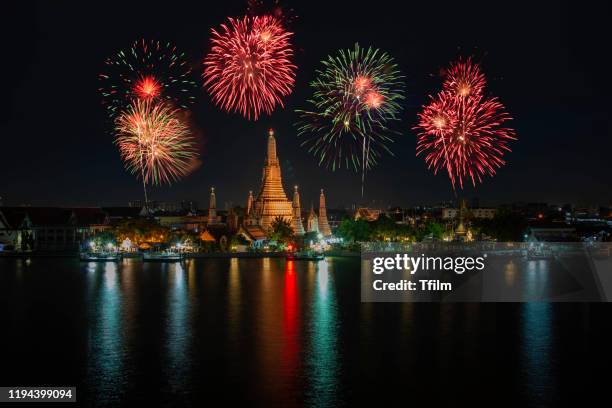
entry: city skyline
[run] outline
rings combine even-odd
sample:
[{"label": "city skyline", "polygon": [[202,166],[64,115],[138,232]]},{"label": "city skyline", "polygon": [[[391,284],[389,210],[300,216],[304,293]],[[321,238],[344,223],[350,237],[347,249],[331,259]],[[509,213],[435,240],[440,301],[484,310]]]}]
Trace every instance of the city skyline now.
[{"label": "city skyline", "polygon": [[[432,15],[435,6],[416,5],[406,8],[390,3],[368,11],[368,34],[362,33],[356,21],[360,11],[344,5],[327,5],[325,14],[314,18],[319,5],[291,2],[299,17],[293,24],[298,69],[295,93],[286,99],[286,107],[254,122],[218,110],[202,88],[192,109],[191,121],[197,131],[202,164],[193,174],[170,187],[150,188],[151,200],[206,202],[210,186],[216,186],[220,203],[246,204],[245,192],[256,188],[260,181],[261,160],[267,129],[275,128],[287,194],[295,183],[299,185],[304,208],[317,199],[320,188],[325,188],[329,208],[376,201],[394,205],[407,206],[453,200],[456,196],[447,177],[428,171],[422,157],[414,156],[416,113],[440,84],[439,70],[457,57],[473,55],[482,63],[493,93],[507,106],[519,137],[506,157],[508,164],[481,184],[456,191],[459,198],[479,197],[488,206],[519,201],[605,205],[612,201],[610,165],[605,153],[612,149],[606,90],[594,82],[602,69],[597,60],[600,38],[597,23],[577,22],[564,3],[517,5],[500,14],[476,4],[458,6],[431,29],[428,22],[412,18],[406,25],[405,15]],[[100,104],[97,76],[106,57],[139,37],[174,41],[187,52],[198,74],[209,45],[209,29],[227,16],[243,13],[245,2],[238,1],[221,10],[169,8],[163,10],[128,5],[118,13],[110,7],[100,10],[99,15],[83,17],[78,7],[39,5],[36,15],[16,5],[5,6],[17,12],[10,26],[25,36],[9,45],[9,55],[14,55],[5,112],[0,125],[5,150],[13,154],[4,155],[0,168],[5,180],[0,187],[5,205],[34,205],[97,206],[122,205],[141,197],[139,185],[124,169],[112,140],[112,129]],[[318,167],[315,159],[301,146],[293,124],[296,120],[295,109],[301,106],[320,60],[335,49],[349,47],[357,41],[385,49],[395,57],[405,78],[407,93],[401,124],[401,134],[391,148],[396,156],[387,156],[366,176],[365,197],[361,198],[360,174],[344,170],[333,172]],[[462,26],[453,19],[480,23]],[[516,21],[521,21],[521,32],[516,32]]]}]

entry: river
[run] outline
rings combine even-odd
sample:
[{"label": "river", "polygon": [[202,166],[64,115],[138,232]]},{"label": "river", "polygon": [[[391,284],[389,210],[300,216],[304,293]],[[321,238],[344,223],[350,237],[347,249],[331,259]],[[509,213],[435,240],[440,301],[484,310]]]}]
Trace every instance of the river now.
[{"label": "river", "polygon": [[76,386],[79,406],[131,406],[144,401],[156,406],[203,406],[219,398],[227,405],[304,406],[353,406],[359,404],[418,406],[456,406],[483,403],[492,406],[548,406],[581,402],[607,392],[607,378],[597,375],[599,369],[607,369],[612,357],[612,309],[607,304],[493,303],[420,304],[410,303],[361,303],[359,259],[329,258],[323,261],[286,261],[280,258],[246,259],[194,259],[181,263],[144,263],[130,258],[118,263],[85,263],[69,258],[0,259],[0,288],[2,365],[0,386]]}]

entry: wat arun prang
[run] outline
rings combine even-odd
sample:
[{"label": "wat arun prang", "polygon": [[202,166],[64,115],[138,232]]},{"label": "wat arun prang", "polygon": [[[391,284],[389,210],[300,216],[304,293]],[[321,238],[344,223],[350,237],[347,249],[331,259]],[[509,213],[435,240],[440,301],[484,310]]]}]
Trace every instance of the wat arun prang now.
[{"label": "wat arun prang", "polygon": [[261,188],[255,200],[251,191],[247,201],[247,214],[244,227],[253,232],[258,229],[267,234],[272,229],[272,224],[277,217],[285,219],[292,227],[295,235],[302,235],[306,232],[317,232],[325,236],[331,236],[331,231],[326,215],[325,196],[321,189],[318,222],[307,231],[305,231],[301,217],[301,211],[300,196],[296,185],[294,189],[293,200],[288,199],[282,184],[282,179],[280,163],[277,155],[276,142],[274,131],[270,128],[267,145],[267,155],[263,170]]}]

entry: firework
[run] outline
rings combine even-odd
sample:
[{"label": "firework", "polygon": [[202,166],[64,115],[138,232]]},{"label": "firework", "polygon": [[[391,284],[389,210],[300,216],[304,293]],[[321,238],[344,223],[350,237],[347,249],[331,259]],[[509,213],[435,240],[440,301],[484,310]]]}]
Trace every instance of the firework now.
[{"label": "firework", "polygon": [[416,151],[418,156],[422,153],[426,153],[425,160],[429,167],[434,169],[434,175],[444,166],[448,172],[449,176],[453,180],[453,173],[449,161],[445,159],[448,155],[448,150],[446,145],[450,140],[458,122],[456,104],[457,100],[454,95],[447,92],[442,92],[435,98],[431,98],[430,103],[423,108],[423,111],[418,114],[419,122],[417,127],[420,131],[418,138]]},{"label": "firework", "polygon": [[319,159],[319,165],[333,169],[344,167],[362,171],[362,175],[377,162],[383,151],[391,153],[387,146],[392,140],[393,131],[389,130],[389,122],[398,120],[404,89],[401,75],[392,57],[380,50],[371,48],[365,49],[356,44],[352,50],[342,50],[322,61],[323,69],[317,71],[317,78],[310,84],[314,91],[313,96],[309,101],[310,110],[297,110],[301,120],[297,123],[299,135],[304,137],[303,145]]},{"label": "firework", "polygon": [[143,185],[152,184],[171,183],[190,173],[193,168],[197,155],[193,138],[190,133],[188,126],[179,118],[179,111],[162,102],[156,103],[150,100],[135,100],[129,107],[116,118],[116,143],[119,148],[121,156],[128,170],[142,179]]},{"label": "firework", "polygon": [[[482,182],[484,175],[493,176],[498,168],[505,164],[503,157],[505,153],[510,151],[508,143],[517,138],[513,129],[505,127],[504,123],[511,119],[504,107],[496,98],[486,97],[482,94],[485,80],[478,67],[468,64],[458,68],[462,63],[457,63],[451,69],[443,90],[425,106],[419,116],[419,122],[415,128],[418,132],[416,154],[425,156],[426,165],[436,173],[442,169],[446,170],[454,188],[457,183],[463,189],[463,178],[469,178],[475,187],[476,181]],[[469,86],[461,88],[457,86],[460,82]],[[461,82],[459,78],[470,78],[470,80]],[[460,92],[459,89],[470,89],[466,92]],[[469,71],[471,75],[463,75]],[[450,79],[453,74],[455,79]]]},{"label": "firework", "polygon": [[192,71],[184,53],[179,52],[175,46],[169,43],[164,44],[157,41],[146,41],[142,39],[133,43],[130,49],[126,51],[122,50],[105,62],[105,71],[99,75],[100,85],[99,90],[110,117],[114,117],[137,99],[153,99],[169,101],[178,106],[184,108],[195,101],[195,92],[197,85],[194,80]]},{"label": "firework", "polygon": [[282,98],[290,94],[294,86],[296,66],[292,64],[293,51],[290,41],[291,33],[286,31],[277,18],[268,15],[264,16],[245,16],[239,19],[229,18],[229,24],[222,24],[219,30],[212,29],[212,48],[204,62],[204,84],[216,104],[228,112],[238,112],[248,119],[257,120],[261,113],[271,114],[277,105],[284,106]]},{"label": "firework", "polygon": [[471,58],[467,58],[466,60],[461,59],[451,64],[450,68],[446,71],[446,78],[443,85],[444,90],[450,92],[454,95],[461,97],[478,96],[482,94],[486,83],[485,77],[478,64],[473,63]]},{"label": "firework", "polygon": [[159,97],[161,93],[161,86],[154,76],[145,76],[140,78],[134,82],[133,92],[137,97],[139,99],[154,99]]}]

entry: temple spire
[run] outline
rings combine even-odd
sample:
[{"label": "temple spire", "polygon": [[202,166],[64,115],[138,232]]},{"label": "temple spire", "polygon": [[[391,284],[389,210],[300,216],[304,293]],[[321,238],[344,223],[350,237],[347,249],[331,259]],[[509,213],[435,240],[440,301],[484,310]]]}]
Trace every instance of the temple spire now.
[{"label": "temple spire", "polygon": [[281,168],[279,162],[276,149],[276,142],[273,129],[268,131],[267,154],[263,171],[261,188],[256,198],[253,202],[252,213],[258,224],[265,230],[269,230],[274,220],[279,216],[291,223],[293,211],[292,206],[292,201],[288,199],[283,187],[282,182]]},{"label": "temple spire", "polygon": [[247,216],[251,215],[252,208],[253,204],[253,193],[251,189],[249,192],[249,195],[247,201],[247,205],[246,214]]},{"label": "temple spire", "polygon": [[274,131],[273,129],[269,129],[268,143],[267,150],[267,164],[270,165],[276,164],[278,161],[277,157],[276,140],[274,136]]},{"label": "temple spire", "polygon": [[320,196],[319,214],[318,219],[318,224],[319,230],[323,236],[331,236],[331,229],[328,222],[327,218],[326,209],[326,205],[324,191],[325,190],[321,189]]},{"label": "temple spire", "polygon": [[215,191],[214,187],[211,187],[210,200],[209,204],[208,217],[208,224],[215,224],[217,221],[216,204],[216,198]]},{"label": "temple spire", "polygon": [[313,204],[311,202],[311,206],[307,222],[307,228],[308,232],[313,232],[318,233],[319,229],[318,218],[315,212]]},{"label": "temple spire", "polygon": [[296,235],[304,235],[305,232],[303,226],[301,218],[301,211],[300,198],[297,184],[294,188],[293,202],[292,205],[293,211],[292,218],[292,226],[293,230]]}]

